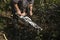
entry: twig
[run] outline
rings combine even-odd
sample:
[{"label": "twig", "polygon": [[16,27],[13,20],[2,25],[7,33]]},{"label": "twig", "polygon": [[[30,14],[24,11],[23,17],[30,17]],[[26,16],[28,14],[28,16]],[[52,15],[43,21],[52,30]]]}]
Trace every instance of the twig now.
[{"label": "twig", "polygon": [[8,40],[5,34],[2,35],[4,36],[5,40]]}]

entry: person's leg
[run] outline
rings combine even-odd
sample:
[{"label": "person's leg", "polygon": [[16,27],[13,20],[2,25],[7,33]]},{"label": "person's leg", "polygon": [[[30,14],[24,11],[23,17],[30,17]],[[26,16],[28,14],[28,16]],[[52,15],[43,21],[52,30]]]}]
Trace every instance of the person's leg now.
[{"label": "person's leg", "polygon": [[31,17],[33,14],[33,9],[32,11],[33,7],[34,0],[27,0],[28,5],[26,6],[28,6],[29,14]]},{"label": "person's leg", "polygon": [[27,15],[26,11],[26,7],[23,7],[22,14],[24,16],[26,16]]},{"label": "person's leg", "polygon": [[32,8],[33,4],[29,4],[30,16],[34,15],[33,14],[32,10],[33,6]]},{"label": "person's leg", "polygon": [[26,12],[28,16],[32,16],[33,14],[32,12],[32,8],[30,4],[28,4],[28,6],[26,8]]}]

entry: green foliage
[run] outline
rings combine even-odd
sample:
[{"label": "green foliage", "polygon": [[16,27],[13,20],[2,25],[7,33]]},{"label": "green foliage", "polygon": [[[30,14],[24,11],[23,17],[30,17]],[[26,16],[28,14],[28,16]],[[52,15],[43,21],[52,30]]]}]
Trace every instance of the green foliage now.
[{"label": "green foliage", "polygon": [[3,11],[9,10],[9,5],[11,0],[1,0],[0,3],[0,9]]}]

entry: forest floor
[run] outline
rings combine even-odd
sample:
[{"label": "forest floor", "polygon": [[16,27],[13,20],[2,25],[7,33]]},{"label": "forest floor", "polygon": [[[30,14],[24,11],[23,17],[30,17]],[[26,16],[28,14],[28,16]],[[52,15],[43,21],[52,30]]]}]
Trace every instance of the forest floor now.
[{"label": "forest floor", "polygon": [[[1,18],[0,23],[0,29],[1,27],[4,31],[4,29],[8,24],[8,27],[10,23],[11,25],[11,20],[12,16],[11,18],[12,15],[9,11],[8,13],[2,12],[4,14],[0,14],[0,20]],[[3,33],[1,31],[0,33],[0,40],[6,40],[4,37]],[[34,21],[40,20],[37,18],[39,17],[34,15],[32,18],[33,18],[33,22]],[[35,19],[37,20],[34,20]],[[1,21],[2,21],[2,22],[1,23]]]}]

